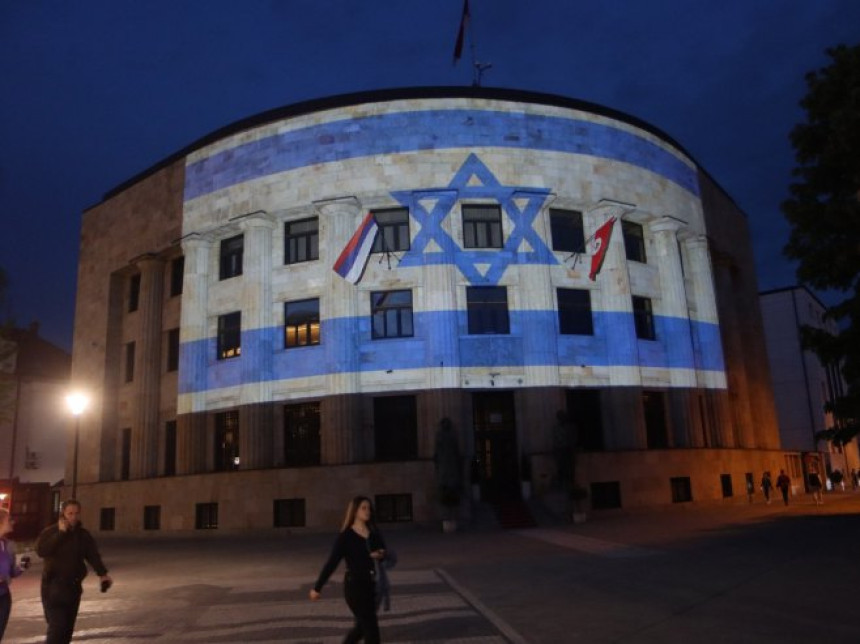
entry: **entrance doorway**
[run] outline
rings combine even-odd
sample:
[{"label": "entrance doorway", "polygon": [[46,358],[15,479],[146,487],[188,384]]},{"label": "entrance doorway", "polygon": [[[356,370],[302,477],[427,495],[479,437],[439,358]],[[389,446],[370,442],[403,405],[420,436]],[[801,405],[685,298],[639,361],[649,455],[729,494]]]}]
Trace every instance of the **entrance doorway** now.
[{"label": "entrance doorway", "polygon": [[512,392],[475,392],[472,397],[474,442],[480,483],[482,501],[493,502],[519,496],[520,492],[518,471],[514,398]]}]

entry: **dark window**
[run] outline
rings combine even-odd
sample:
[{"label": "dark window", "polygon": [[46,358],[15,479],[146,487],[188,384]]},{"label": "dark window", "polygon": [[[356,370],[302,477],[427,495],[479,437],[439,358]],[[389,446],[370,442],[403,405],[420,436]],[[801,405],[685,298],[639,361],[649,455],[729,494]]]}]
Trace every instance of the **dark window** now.
[{"label": "dark window", "polygon": [[240,356],[241,352],[241,312],[235,312],[218,316],[217,356],[219,360],[232,358]]},{"label": "dark window", "polygon": [[577,389],[569,389],[566,393],[567,414],[575,428],[579,448],[585,451],[600,451],[604,450],[603,430],[602,425],[601,394],[599,389]]},{"label": "dark window", "polygon": [[643,263],[647,261],[646,257],[643,227],[639,224],[633,222],[622,220],[622,231],[625,249],[626,258],[631,261]]},{"label": "dark window", "polygon": [[497,205],[473,205],[462,205],[464,248],[499,248],[503,247],[502,238],[501,208]]},{"label": "dark window", "polygon": [[508,334],[510,330],[506,287],[466,287],[467,298],[468,334]]},{"label": "dark window", "polygon": [[121,431],[121,460],[120,464],[121,468],[120,475],[120,480],[129,480],[130,476],[131,437],[131,428],[123,428]]},{"label": "dark window", "polygon": [[129,283],[129,294],[128,311],[131,312],[137,311],[139,307],[139,301],[141,281],[141,276],[139,273],[131,276]]},{"label": "dark window", "polygon": [[557,288],[559,327],[561,335],[593,335],[593,324],[590,294],[589,290]]},{"label": "dark window", "polygon": [[134,378],[135,362],[135,342],[128,342],[125,346],[125,366],[124,379],[126,383],[132,382]]},{"label": "dark window", "polygon": [[242,234],[237,236],[227,239],[221,241],[220,248],[220,260],[219,279],[222,280],[242,275],[243,269],[243,254],[244,238]]},{"label": "dark window", "polygon": [[721,474],[720,478],[722,493],[723,498],[733,497],[733,491],[732,478],[730,474]]},{"label": "dark window", "polygon": [[382,523],[405,522],[412,522],[413,518],[412,505],[412,495],[408,493],[401,494],[392,494],[376,495],[374,504],[376,513],[375,515],[376,521]]},{"label": "dark window", "polygon": [[317,217],[285,223],[285,264],[292,264],[319,259],[319,226]]},{"label": "dark window", "polygon": [[234,410],[215,414],[215,439],[214,443],[215,451],[214,465],[216,471],[230,471],[239,469],[239,412]]},{"label": "dark window", "polygon": [[275,499],[273,502],[273,526],[277,528],[280,527],[304,527],[306,524],[305,498],[293,498],[291,499]]},{"label": "dark window", "polygon": [[647,446],[650,449],[660,449],[668,447],[668,432],[666,420],[664,395],[660,392],[648,391],[642,393],[644,419],[646,428]]},{"label": "dark window", "polygon": [[173,476],[176,472],[176,429],[177,425],[175,420],[165,422],[164,464],[164,476]]},{"label": "dark window", "polygon": [[622,507],[620,485],[619,481],[611,481],[607,482],[592,482],[590,485],[591,507],[595,510],[608,509],[617,509]]},{"label": "dark window", "polygon": [[552,250],[557,251],[575,253],[583,253],[585,249],[582,213],[577,211],[568,210],[550,209],[550,223],[552,242]]},{"label": "dark window", "polygon": [[178,371],[179,363],[180,332],[179,328],[169,329],[167,336],[167,345],[166,368],[167,372]]},{"label": "dark window", "polygon": [[218,529],[218,502],[210,502],[208,503],[197,503],[195,510],[195,529]]},{"label": "dark window", "polygon": [[287,405],[284,408],[284,458],[286,466],[320,465],[320,402],[314,402],[304,403]]},{"label": "dark window", "polygon": [[155,505],[150,505],[148,506],[144,506],[143,519],[143,530],[160,530],[160,516],[161,506]]},{"label": "dark window", "polygon": [[670,481],[673,503],[679,503],[692,501],[691,481],[689,477],[672,477]]},{"label": "dark window", "polygon": [[636,334],[638,339],[652,340],[656,339],[656,337],[651,300],[648,298],[637,296],[632,296],[633,311]]},{"label": "dark window", "polygon": [[411,290],[400,290],[396,291],[371,292],[371,316],[372,338],[376,339],[406,337],[414,336],[413,321],[412,294]]},{"label": "dark window", "polygon": [[409,212],[406,208],[395,209],[372,212],[379,228],[371,252],[395,252],[410,250]]},{"label": "dark window", "polygon": [[183,290],[184,268],[184,256],[180,256],[172,260],[170,272],[170,297],[174,297],[182,294]]},{"label": "dark window", "polygon": [[284,330],[285,334],[285,349],[320,344],[320,326],[319,299],[308,299],[294,302],[286,302],[284,306],[285,324]]},{"label": "dark window", "polygon": [[100,531],[115,531],[115,508],[111,507],[100,508],[99,527]]},{"label": "dark window", "polygon": [[417,421],[416,400],[414,396],[391,396],[374,398],[374,431],[376,460],[383,461],[409,460],[417,458]]}]

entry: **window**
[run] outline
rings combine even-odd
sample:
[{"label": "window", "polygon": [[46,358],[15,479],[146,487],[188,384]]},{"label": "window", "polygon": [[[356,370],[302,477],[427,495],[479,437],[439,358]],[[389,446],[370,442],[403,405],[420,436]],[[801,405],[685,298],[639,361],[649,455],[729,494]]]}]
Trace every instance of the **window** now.
[{"label": "window", "polygon": [[376,521],[382,523],[405,522],[412,522],[413,518],[412,505],[412,495],[408,493],[401,494],[392,494],[376,495],[374,504],[376,513],[375,517]]},{"label": "window", "polygon": [[655,340],[656,336],[653,317],[651,299],[638,296],[632,296],[633,311],[636,334],[637,338],[648,340]]},{"label": "window", "polygon": [[174,476],[176,472],[176,431],[177,425],[175,420],[165,422],[164,462],[164,476]]},{"label": "window", "polygon": [[124,381],[128,383],[132,382],[134,378],[135,362],[135,342],[130,342],[125,344],[125,362]]},{"label": "window", "polygon": [[221,240],[220,249],[219,279],[223,280],[242,275],[243,269],[243,253],[244,239],[242,234],[222,241]]},{"label": "window", "polygon": [[179,328],[169,329],[167,336],[167,345],[166,368],[167,372],[177,371],[179,366],[179,346],[180,332]]},{"label": "window", "polygon": [[506,287],[466,287],[467,298],[468,334],[506,334],[510,333]]},{"label": "window", "polygon": [[129,480],[130,478],[131,428],[123,428],[121,431],[121,458],[120,465],[121,469],[120,474],[120,480]]},{"label": "window", "polygon": [[302,527],[306,525],[305,499],[301,498],[295,498],[291,499],[275,499],[273,502],[273,526],[277,528],[282,527]]},{"label": "window", "polygon": [[558,288],[557,292],[559,325],[560,335],[593,335],[593,325],[590,295],[589,290]]},{"label": "window", "polygon": [[128,311],[131,312],[137,311],[139,307],[139,301],[141,281],[141,276],[139,273],[131,276],[129,282],[129,292]]},{"label": "window", "polygon": [[208,503],[197,503],[195,510],[195,529],[218,529],[218,502],[210,502]]},{"label": "window", "polygon": [[391,461],[417,459],[417,412],[415,396],[390,396],[374,398],[374,436],[376,461]]},{"label": "window", "polygon": [[639,224],[630,221],[622,220],[622,231],[625,249],[625,253],[628,260],[642,263],[646,263],[646,257],[643,227]]},{"label": "window", "polygon": [[218,316],[217,358],[220,360],[232,358],[240,356],[241,352],[241,312],[235,312]]},{"label": "window", "polygon": [[552,243],[552,250],[557,251],[575,253],[581,253],[585,251],[583,221],[581,212],[569,210],[550,209],[550,223]]},{"label": "window", "polygon": [[372,253],[408,251],[410,247],[409,212],[407,208],[400,208],[372,212],[378,227],[378,233],[374,241]]},{"label": "window", "polygon": [[584,451],[602,451],[604,447],[601,402],[601,393],[599,389],[576,388],[566,391],[567,417],[573,420],[576,427],[579,446]]},{"label": "window", "polygon": [[174,297],[182,294],[183,290],[184,268],[184,256],[180,256],[172,260],[170,272],[170,287],[169,289],[170,297]]},{"label": "window", "polygon": [[672,498],[672,503],[679,503],[692,501],[691,482],[690,477],[674,477],[670,479]]},{"label": "window", "polygon": [[652,449],[660,449],[668,447],[668,430],[666,420],[664,395],[662,392],[648,391],[642,392],[643,410],[646,429],[646,434],[647,448]]},{"label": "window", "polygon": [[293,404],[284,406],[284,459],[287,466],[319,465],[321,461],[320,456],[320,402],[310,402],[309,403]]},{"label": "window", "polygon": [[372,339],[406,337],[414,336],[413,323],[412,294],[411,290],[401,290],[397,291],[371,292],[371,315]]},{"label": "window", "polygon": [[591,507],[595,510],[608,509],[617,509],[622,507],[621,499],[620,484],[617,480],[607,482],[592,482],[590,485]]},{"label": "window", "polygon": [[462,205],[464,248],[502,248],[502,233],[501,210],[498,205],[472,205]]},{"label": "window", "polygon": [[285,349],[320,344],[320,328],[319,299],[308,299],[294,302],[286,302],[284,306],[285,324],[284,330],[285,334]]},{"label": "window", "polygon": [[285,264],[294,264],[319,259],[319,226],[317,217],[285,223]]},{"label": "window", "polygon": [[215,413],[215,439],[214,443],[215,451],[214,465],[216,471],[230,471],[239,469],[239,414],[237,410]]},{"label": "window", "polygon": [[155,505],[151,505],[149,506],[144,506],[143,519],[143,530],[160,530],[160,514],[161,506]]},{"label": "window", "polygon": [[723,498],[733,497],[733,490],[732,479],[730,474],[721,474],[720,478],[722,493]]},{"label": "window", "polygon": [[115,531],[115,507],[105,507],[100,509],[99,528],[102,531]]}]

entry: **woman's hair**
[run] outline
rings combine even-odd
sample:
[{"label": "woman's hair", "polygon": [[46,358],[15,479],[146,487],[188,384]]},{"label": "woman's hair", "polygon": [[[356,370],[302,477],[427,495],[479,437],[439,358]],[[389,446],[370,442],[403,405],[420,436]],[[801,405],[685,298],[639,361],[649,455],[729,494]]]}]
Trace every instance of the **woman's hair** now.
[{"label": "woman's hair", "polygon": [[374,525],[374,511],[372,501],[366,496],[359,495],[353,498],[350,502],[347,507],[346,513],[342,527],[341,532],[348,530],[353,524],[358,510],[362,502],[367,501],[370,506],[370,519],[368,522],[368,527],[372,528]]}]

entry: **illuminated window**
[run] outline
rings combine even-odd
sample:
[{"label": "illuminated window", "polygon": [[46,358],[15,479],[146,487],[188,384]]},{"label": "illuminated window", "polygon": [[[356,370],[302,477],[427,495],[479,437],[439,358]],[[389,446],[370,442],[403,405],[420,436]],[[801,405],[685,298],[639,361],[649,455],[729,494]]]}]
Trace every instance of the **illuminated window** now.
[{"label": "illuminated window", "polygon": [[373,253],[408,251],[410,247],[409,210],[405,208],[375,211],[373,215],[378,227],[378,231],[372,249]]},{"label": "illuminated window", "polygon": [[217,358],[220,360],[238,357],[241,353],[241,312],[235,312],[218,316]]},{"label": "illuminated window", "polygon": [[304,219],[285,223],[285,264],[294,264],[318,259],[319,249],[318,217]]},{"label": "illuminated window", "polygon": [[371,310],[372,338],[377,339],[406,337],[414,336],[413,321],[412,294],[411,290],[400,290],[396,291],[371,292]]},{"label": "illuminated window", "polygon": [[508,334],[510,330],[506,287],[466,287],[467,301],[468,334]]},{"label": "illuminated window", "polygon": [[243,269],[243,248],[244,244],[243,235],[238,235],[228,239],[222,240],[220,246],[220,262],[219,279],[223,280],[242,275]]},{"label": "illuminated window", "polygon": [[503,247],[502,238],[501,207],[496,205],[472,204],[462,206],[464,248],[499,248]]},{"label": "illuminated window", "polygon": [[575,253],[584,253],[584,233],[582,213],[577,211],[568,210],[550,209],[550,223],[552,242],[552,250],[557,251]]},{"label": "illuminated window", "polygon": [[319,299],[309,299],[285,303],[285,349],[293,348],[320,344],[320,326]]}]

